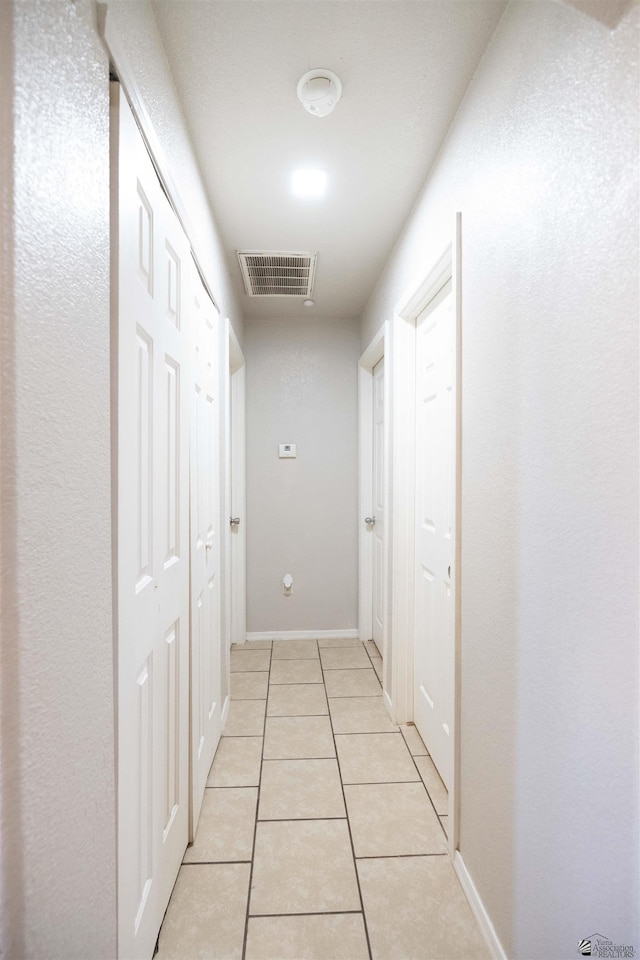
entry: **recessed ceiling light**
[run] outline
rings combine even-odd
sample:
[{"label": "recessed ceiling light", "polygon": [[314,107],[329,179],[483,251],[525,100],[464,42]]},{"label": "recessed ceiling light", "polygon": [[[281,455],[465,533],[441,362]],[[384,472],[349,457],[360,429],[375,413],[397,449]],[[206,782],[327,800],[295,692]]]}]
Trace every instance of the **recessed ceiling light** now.
[{"label": "recessed ceiling light", "polygon": [[292,177],[292,190],[294,195],[305,198],[312,198],[322,196],[325,192],[327,180],[327,175],[325,171],[316,169],[301,169],[294,171]]},{"label": "recessed ceiling light", "polygon": [[302,304],[306,307],[310,307],[314,306],[315,301],[312,299],[305,299]]}]

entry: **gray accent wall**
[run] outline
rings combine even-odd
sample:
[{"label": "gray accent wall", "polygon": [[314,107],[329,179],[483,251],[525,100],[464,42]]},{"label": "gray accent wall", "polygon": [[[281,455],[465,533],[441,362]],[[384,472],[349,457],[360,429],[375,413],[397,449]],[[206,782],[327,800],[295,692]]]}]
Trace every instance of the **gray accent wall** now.
[{"label": "gray accent wall", "polygon": [[[248,633],[258,632],[355,629],[357,625],[358,544],[357,539],[357,367],[359,355],[359,330],[356,321],[334,322],[312,319],[295,321],[252,321],[245,324],[247,420],[247,561]],[[278,459],[279,443],[296,443],[296,459]],[[295,580],[291,596],[284,595],[282,579],[289,572]]]}]

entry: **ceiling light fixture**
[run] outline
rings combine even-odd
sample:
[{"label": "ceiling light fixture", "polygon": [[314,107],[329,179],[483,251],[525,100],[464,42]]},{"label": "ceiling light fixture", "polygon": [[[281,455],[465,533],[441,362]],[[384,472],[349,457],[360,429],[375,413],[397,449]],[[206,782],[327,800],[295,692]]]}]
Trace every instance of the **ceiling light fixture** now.
[{"label": "ceiling light fixture", "polygon": [[300,79],[297,85],[297,95],[306,110],[314,116],[323,117],[331,113],[341,96],[342,90],[341,80],[332,72],[323,68],[318,68],[305,73]]},{"label": "ceiling light fixture", "polygon": [[314,306],[315,302],[313,299],[305,299],[302,304],[306,307],[310,307]]},{"label": "ceiling light fixture", "polygon": [[292,177],[292,190],[294,195],[305,198],[312,198],[322,196],[325,192],[327,180],[327,175],[325,171],[314,169],[301,169],[294,171]]}]

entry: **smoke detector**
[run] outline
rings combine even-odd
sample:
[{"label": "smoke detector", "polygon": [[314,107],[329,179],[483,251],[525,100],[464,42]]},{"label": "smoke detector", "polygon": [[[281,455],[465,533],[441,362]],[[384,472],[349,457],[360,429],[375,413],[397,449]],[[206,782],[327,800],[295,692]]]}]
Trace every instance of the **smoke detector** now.
[{"label": "smoke detector", "polygon": [[338,77],[332,72],[323,68],[318,68],[305,73],[300,79],[297,85],[297,95],[306,110],[314,116],[323,117],[331,113],[341,96],[342,90],[342,84]]}]

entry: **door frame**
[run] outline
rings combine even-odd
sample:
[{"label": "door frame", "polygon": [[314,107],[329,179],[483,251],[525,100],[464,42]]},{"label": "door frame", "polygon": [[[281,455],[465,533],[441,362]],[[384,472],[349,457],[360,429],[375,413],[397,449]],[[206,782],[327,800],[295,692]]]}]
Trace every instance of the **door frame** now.
[{"label": "door frame", "polygon": [[390,560],[389,539],[390,473],[390,399],[391,393],[387,363],[391,350],[391,323],[387,321],[379,329],[360,358],[358,368],[358,461],[359,467],[358,512],[359,573],[358,592],[358,635],[361,641],[372,639],[373,573],[373,537],[364,523],[364,517],[373,513],[373,457],[374,367],[385,357],[384,418],[384,524],[383,533],[385,548],[383,567],[383,692],[388,711],[393,714],[392,693],[388,679],[388,665],[392,662],[389,625],[389,582]]},{"label": "door frame", "polygon": [[451,277],[455,328],[456,408],[455,541],[452,586],[454,593],[454,645],[453,763],[448,813],[448,848],[452,860],[459,845],[460,763],[460,672],[461,650],[460,617],[461,549],[461,483],[462,469],[461,446],[462,433],[461,402],[462,370],[461,215],[456,212],[452,238],[417,280],[409,286],[395,307],[391,335],[392,376],[391,419],[393,448],[391,481],[393,493],[391,505],[391,613],[390,622],[394,664],[392,694],[394,720],[399,724],[413,720],[413,664],[415,528],[415,347],[417,318],[446,281]]}]

